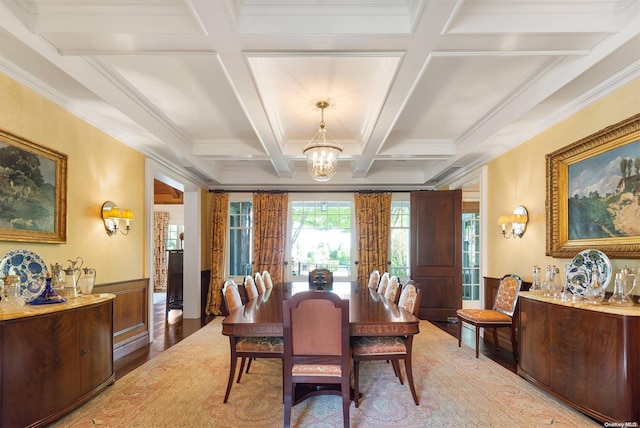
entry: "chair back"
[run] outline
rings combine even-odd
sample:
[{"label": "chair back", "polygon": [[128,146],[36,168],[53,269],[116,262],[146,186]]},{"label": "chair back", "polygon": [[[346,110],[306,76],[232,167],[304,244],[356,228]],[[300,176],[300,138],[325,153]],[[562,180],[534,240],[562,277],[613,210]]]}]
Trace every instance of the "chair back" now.
[{"label": "chair back", "polygon": [[314,288],[321,285],[325,288],[331,288],[333,283],[333,276],[332,272],[327,269],[313,269],[309,274],[309,287]]},{"label": "chair back", "polygon": [[385,272],[381,277],[378,287],[377,292],[380,294],[384,295],[390,279],[389,274],[388,272]]},{"label": "chair back", "polygon": [[404,285],[398,302],[398,306],[413,314],[414,316],[418,317],[422,295],[422,291],[418,288],[413,280],[408,280]]},{"label": "chair back", "polygon": [[368,288],[375,290],[377,290],[378,285],[380,280],[380,272],[377,270],[373,270],[370,275],[368,284]]},{"label": "chair back", "polygon": [[284,366],[290,370],[293,364],[321,364],[341,365],[348,375],[350,366],[349,321],[349,300],[342,300],[337,294],[311,290],[297,293],[291,299],[282,301],[283,309]]},{"label": "chair back", "polygon": [[271,289],[273,288],[273,284],[270,273],[266,270],[265,269],[262,273],[263,282],[264,282],[266,290],[267,289]]},{"label": "chair back", "polygon": [[391,276],[387,288],[384,295],[386,299],[395,303],[398,296],[399,296],[400,282],[399,278],[396,276]]},{"label": "chair back", "polygon": [[266,292],[266,287],[261,273],[260,272],[256,272],[254,277],[254,281],[257,288],[259,294],[262,295]]},{"label": "chair back", "polygon": [[248,274],[245,278],[245,283],[244,283],[247,296],[249,300],[256,298],[259,294],[256,286],[252,276]]},{"label": "chair back", "polygon": [[493,310],[500,312],[512,317],[516,307],[518,295],[521,287],[522,281],[519,276],[512,274],[507,274],[501,278],[500,283],[493,306]]},{"label": "chair back", "polygon": [[238,287],[234,280],[230,279],[223,284],[222,292],[226,306],[228,311],[231,312],[239,308],[243,305],[241,297],[239,292]]}]

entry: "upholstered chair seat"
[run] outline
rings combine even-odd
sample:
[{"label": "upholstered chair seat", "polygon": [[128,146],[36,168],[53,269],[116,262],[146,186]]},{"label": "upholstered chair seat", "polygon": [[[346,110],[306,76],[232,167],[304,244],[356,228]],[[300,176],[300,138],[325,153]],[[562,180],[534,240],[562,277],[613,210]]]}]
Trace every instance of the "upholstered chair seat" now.
[{"label": "upholstered chair seat", "polygon": [[403,354],[407,353],[406,341],[405,337],[390,336],[388,337],[359,337],[355,340],[352,341],[352,352],[353,356],[374,355]]},{"label": "upholstered chair seat", "polygon": [[499,312],[480,309],[460,309],[456,313],[466,320],[485,324],[496,323],[500,324],[507,323],[511,323],[512,318],[508,315]]}]

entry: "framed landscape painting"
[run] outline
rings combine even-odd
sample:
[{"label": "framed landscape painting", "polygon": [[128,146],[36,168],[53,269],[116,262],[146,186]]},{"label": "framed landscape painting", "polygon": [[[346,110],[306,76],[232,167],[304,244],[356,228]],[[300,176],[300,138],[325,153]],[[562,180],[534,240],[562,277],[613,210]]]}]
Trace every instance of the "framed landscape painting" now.
[{"label": "framed landscape painting", "polygon": [[590,248],[600,250],[610,257],[631,258],[640,258],[640,113],[628,119],[611,126],[546,156],[546,191],[547,243],[546,254],[555,257],[572,257],[582,250]]},{"label": "framed landscape painting", "polygon": [[0,129],[0,240],[54,243],[66,243],[66,202],[67,180],[67,156]]}]

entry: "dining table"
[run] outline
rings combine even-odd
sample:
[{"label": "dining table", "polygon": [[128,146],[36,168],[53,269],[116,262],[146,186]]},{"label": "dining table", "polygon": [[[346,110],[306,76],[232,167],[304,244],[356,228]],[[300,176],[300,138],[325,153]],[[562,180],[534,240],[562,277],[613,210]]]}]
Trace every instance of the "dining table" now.
[{"label": "dining table", "polygon": [[[247,301],[244,305],[229,314],[222,322],[222,334],[227,336],[244,337],[283,337],[282,300],[291,298],[297,292],[312,290],[319,292],[332,292],[349,301],[349,314],[350,336],[405,336],[419,334],[419,319],[412,314],[365,285],[360,285],[354,281],[348,282],[334,282],[330,290],[317,290],[307,282],[289,282],[274,284],[273,288],[267,289],[265,293]],[[339,389],[335,390],[334,385],[323,385],[297,384],[294,393],[294,405],[314,395],[330,394],[339,395]],[[352,399],[354,391],[351,387]]]},{"label": "dining table", "polygon": [[[334,282],[331,291],[326,290],[317,292],[332,292],[349,301],[350,336],[403,336],[419,334],[419,319],[396,304],[365,285],[360,285],[354,280],[344,282]],[[222,334],[227,336],[246,337],[283,337],[282,308],[282,300],[290,298],[294,293],[310,290],[308,282],[286,282],[279,284],[274,284],[273,288],[267,290],[264,294],[247,301],[244,305],[229,314],[222,322]]]}]

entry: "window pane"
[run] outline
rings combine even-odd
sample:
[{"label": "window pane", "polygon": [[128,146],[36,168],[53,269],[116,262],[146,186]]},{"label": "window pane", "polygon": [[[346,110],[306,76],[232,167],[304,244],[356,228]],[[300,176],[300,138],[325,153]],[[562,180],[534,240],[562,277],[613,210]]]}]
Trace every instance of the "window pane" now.
[{"label": "window pane", "polygon": [[253,242],[252,237],[253,230],[252,229],[252,202],[231,202],[229,208],[230,217],[229,220],[229,274],[232,276],[243,276],[252,273],[252,246]]},{"label": "window pane", "polygon": [[[291,267],[293,276],[306,276],[309,271],[317,267],[326,267],[333,272],[334,276],[350,277],[351,253],[351,202],[315,201],[292,201],[291,250]],[[304,211],[304,215],[300,215],[300,211]]]},{"label": "window pane", "polygon": [[390,267],[390,275],[404,277],[410,277],[410,263],[409,256],[410,252],[409,207],[409,201],[392,201],[391,210],[390,253],[391,266]]}]

